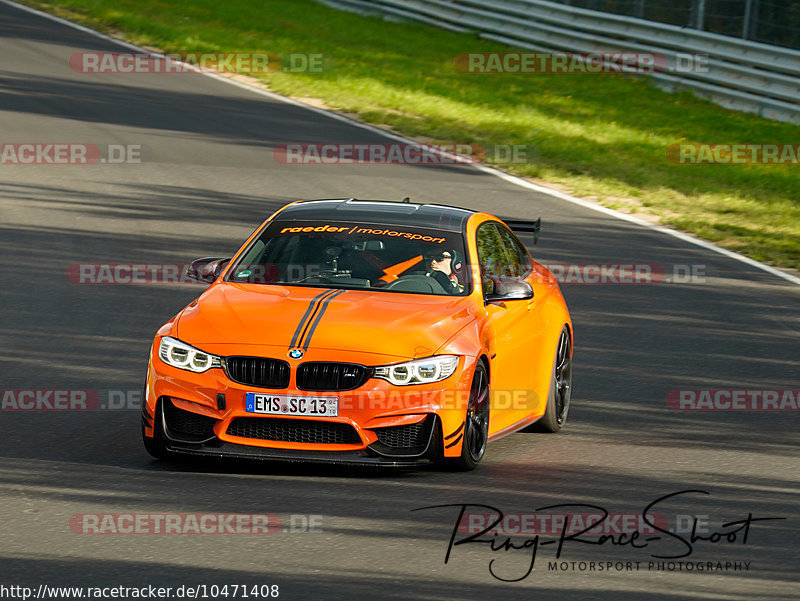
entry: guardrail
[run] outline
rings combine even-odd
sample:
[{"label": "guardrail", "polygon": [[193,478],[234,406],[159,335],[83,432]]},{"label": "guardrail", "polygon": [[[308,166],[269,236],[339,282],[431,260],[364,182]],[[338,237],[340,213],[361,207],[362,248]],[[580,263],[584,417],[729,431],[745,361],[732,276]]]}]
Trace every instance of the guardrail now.
[{"label": "guardrail", "polygon": [[[320,0],[326,4],[341,9],[393,19],[416,21],[456,31],[477,33],[481,37],[517,47],[540,52],[558,51],[574,53],[629,52],[659,55],[666,63],[650,74],[660,88],[670,91],[686,88],[723,106],[736,110],[755,113],[770,119],[800,123],[800,51],[740,39],[707,32],[539,0]],[[704,68],[683,69],[681,63],[688,55],[703,56]]]}]

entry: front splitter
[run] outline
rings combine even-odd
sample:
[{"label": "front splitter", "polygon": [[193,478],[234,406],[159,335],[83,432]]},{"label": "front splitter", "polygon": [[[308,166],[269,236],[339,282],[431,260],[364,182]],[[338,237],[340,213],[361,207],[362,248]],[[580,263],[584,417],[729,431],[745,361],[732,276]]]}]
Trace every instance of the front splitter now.
[{"label": "front splitter", "polygon": [[417,468],[434,463],[429,459],[422,457],[406,458],[375,456],[364,450],[354,451],[312,451],[277,449],[223,442],[218,440],[203,444],[196,444],[168,441],[166,447],[168,451],[179,455],[223,458],[260,460],[292,463],[365,466],[404,468]]}]

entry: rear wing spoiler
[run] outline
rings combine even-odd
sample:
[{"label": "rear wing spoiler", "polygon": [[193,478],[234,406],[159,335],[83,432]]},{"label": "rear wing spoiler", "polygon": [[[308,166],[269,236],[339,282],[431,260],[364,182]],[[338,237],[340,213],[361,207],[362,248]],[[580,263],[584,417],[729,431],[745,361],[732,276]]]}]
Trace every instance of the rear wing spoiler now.
[{"label": "rear wing spoiler", "polygon": [[520,232],[533,233],[534,237],[534,244],[538,243],[538,238],[541,227],[541,217],[534,221],[525,220],[503,219],[504,223],[514,232]]}]

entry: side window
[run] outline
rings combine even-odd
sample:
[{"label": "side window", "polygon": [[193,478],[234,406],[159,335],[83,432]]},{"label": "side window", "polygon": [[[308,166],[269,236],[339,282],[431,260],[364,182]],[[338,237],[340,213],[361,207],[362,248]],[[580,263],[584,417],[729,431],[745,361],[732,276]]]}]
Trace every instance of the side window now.
[{"label": "side window", "polygon": [[496,226],[490,222],[479,225],[476,235],[476,243],[481,274],[481,281],[484,296],[494,292],[496,282],[503,276],[508,275],[510,260],[504,243]]},{"label": "side window", "polygon": [[499,226],[500,235],[502,239],[513,266],[508,275],[525,278],[530,272],[532,267],[528,252],[525,248],[513,233],[503,226]]}]

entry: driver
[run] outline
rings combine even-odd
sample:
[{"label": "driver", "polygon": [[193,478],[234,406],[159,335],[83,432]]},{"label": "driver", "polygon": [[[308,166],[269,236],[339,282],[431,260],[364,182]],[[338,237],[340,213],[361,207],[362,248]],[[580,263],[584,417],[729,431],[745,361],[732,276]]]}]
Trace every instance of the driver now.
[{"label": "driver", "polygon": [[453,269],[455,265],[457,268],[460,264],[457,259],[457,252],[448,248],[430,256],[429,269],[427,275],[434,278],[449,294],[457,294],[463,291],[464,287],[460,282]]}]

